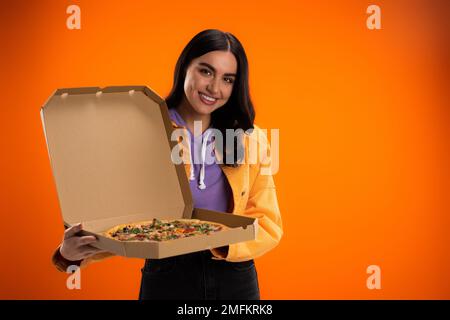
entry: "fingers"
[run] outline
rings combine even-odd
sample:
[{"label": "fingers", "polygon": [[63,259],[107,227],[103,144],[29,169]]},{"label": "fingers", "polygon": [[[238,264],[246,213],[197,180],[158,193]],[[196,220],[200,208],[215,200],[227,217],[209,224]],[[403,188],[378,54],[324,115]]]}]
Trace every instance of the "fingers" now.
[{"label": "fingers", "polygon": [[82,225],[83,224],[79,223],[65,230],[64,235],[64,239],[67,239],[74,236],[77,233],[82,230]]},{"label": "fingers", "polygon": [[99,253],[104,253],[109,251],[96,248],[97,247],[91,246],[99,241],[95,236],[77,236],[77,233],[81,231],[83,227],[81,223],[79,223],[67,229],[64,233],[64,240],[60,250],[63,257],[68,257],[67,259],[72,261],[85,259]]},{"label": "fingers", "polygon": [[97,240],[95,236],[81,236],[83,237],[79,237],[78,241],[78,245],[81,246],[87,245],[90,244],[97,242]]},{"label": "fingers", "polygon": [[107,252],[106,250],[98,249],[93,247],[87,246],[86,246],[82,253],[83,260],[94,255],[101,253]]},{"label": "fingers", "polygon": [[87,253],[90,255],[98,254],[108,252],[105,250],[94,248],[93,250],[89,250]]},{"label": "fingers", "polygon": [[107,251],[103,249],[99,249],[88,244],[87,245],[81,246],[78,248],[78,252],[82,254],[93,254],[107,252]]}]

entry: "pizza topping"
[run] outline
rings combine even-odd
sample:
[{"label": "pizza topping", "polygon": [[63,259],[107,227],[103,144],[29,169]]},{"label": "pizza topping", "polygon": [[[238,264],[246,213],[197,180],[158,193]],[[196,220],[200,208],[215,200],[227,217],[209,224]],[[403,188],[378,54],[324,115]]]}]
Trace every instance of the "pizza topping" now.
[{"label": "pizza topping", "polygon": [[200,222],[202,223],[195,222],[199,220],[191,221],[187,220],[185,221],[175,220],[166,222],[155,218],[150,222],[132,225],[126,225],[125,227],[119,228],[116,231],[107,233],[113,238],[122,241],[162,241],[198,235],[208,235],[212,232],[216,232],[222,230],[222,226],[212,223]]}]

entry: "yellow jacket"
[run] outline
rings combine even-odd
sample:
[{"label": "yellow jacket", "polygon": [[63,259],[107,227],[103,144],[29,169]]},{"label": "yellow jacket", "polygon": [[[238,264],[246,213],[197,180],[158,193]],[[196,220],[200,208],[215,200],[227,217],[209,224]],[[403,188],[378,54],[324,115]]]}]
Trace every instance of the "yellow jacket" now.
[{"label": "yellow jacket", "polygon": [[[215,259],[237,262],[253,259],[261,256],[272,249],[279,243],[283,233],[282,221],[278,204],[275,186],[272,175],[261,174],[261,168],[267,170],[270,166],[270,156],[265,150],[270,150],[267,138],[260,128],[255,125],[252,133],[246,136],[245,143],[245,154],[244,163],[237,167],[230,167],[220,163],[220,165],[228,181],[232,191],[233,208],[232,213],[258,219],[257,235],[255,240],[231,244],[226,247],[211,249]],[[99,261],[115,255],[111,253],[100,253],[81,261],[81,268],[93,262]],[[59,246],[53,256],[53,262],[60,271],[66,271],[67,262],[59,253]],[[249,149],[251,141],[256,150],[264,150],[263,155],[256,158],[249,158]],[[189,177],[190,171],[190,163],[184,163],[187,177]],[[176,124],[172,121],[173,128],[184,128]]]}]

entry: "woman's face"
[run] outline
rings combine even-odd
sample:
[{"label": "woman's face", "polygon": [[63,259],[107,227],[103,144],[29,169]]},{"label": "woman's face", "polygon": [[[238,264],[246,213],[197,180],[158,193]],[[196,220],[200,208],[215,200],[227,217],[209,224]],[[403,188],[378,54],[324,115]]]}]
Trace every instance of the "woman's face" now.
[{"label": "woman's face", "polygon": [[203,115],[211,114],[212,112],[221,107],[226,103],[231,95],[236,77],[237,69],[237,62],[235,57],[231,52],[225,51],[212,51],[192,60],[187,70],[184,85],[185,95],[194,112]]}]

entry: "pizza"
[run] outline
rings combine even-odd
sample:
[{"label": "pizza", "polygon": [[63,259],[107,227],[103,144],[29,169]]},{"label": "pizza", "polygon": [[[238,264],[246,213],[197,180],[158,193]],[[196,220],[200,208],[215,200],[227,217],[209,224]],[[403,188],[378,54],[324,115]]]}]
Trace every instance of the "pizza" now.
[{"label": "pizza", "polygon": [[154,218],[152,221],[145,221],[134,223],[118,225],[104,232],[106,237],[121,241],[138,241],[143,242],[164,241],[201,235],[206,235],[227,229],[228,227],[223,224],[195,219],[184,219],[162,220]]}]

